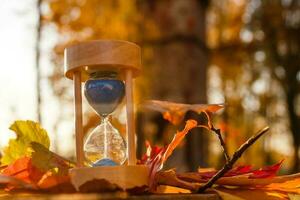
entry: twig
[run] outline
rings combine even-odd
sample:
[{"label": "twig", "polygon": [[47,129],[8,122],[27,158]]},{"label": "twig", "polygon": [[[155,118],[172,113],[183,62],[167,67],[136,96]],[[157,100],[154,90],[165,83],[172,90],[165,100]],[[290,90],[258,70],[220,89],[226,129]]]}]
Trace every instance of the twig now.
[{"label": "twig", "polygon": [[206,111],[203,111],[203,112],[205,115],[207,119],[207,127],[206,125],[204,126],[199,125],[199,127],[202,127],[214,132],[217,135],[221,145],[223,149],[223,153],[227,164],[228,161],[229,163],[230,157],[231,156],[229,156],[225,142],[222,137],[220,129],[218,129],[214,128],[213,124],[211,123],[211,119],[209,115]]},{"label": "twig", "polygon": [[203,193],[206,189],[210,188],[213,184],[227,172],[231,169],[235,163],[250,146],[254,143],[264,134],[269,130],[269,127],[265,127],[265,128],[261,130],[255,135],[254,135],[247,140],[244,144],[240,146],[240,148],[236,151],[235,152],[231,159],[227,162],[226,163],[221,170],[220,170],[205,184],[198,189],[198,193]]},{"label": "twig", "polygon": [[227,164],[230,160],[230,156],[229,156],[225,142],[222,137],[220,130],[221,129],[217,129],[212,126],[211,128],[211,132],[212,131],[217,135],[221,145],[223,149],[223,153]]}]

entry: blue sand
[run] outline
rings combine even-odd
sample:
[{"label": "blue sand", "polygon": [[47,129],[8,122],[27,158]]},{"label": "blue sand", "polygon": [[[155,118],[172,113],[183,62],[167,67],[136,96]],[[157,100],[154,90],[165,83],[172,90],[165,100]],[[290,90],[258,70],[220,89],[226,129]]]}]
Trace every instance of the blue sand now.
[{"label": "blue sand", "polygon": [[106,159],[103,159],[99,160],[92,164],[93,167],[102,166],[117,166],[117,163],[116,163],[110,159],[104,158]]},{"label": "blue sand", "polygon": [[109,79],[98,79],[94,80],[88,80],[85,84],[85,95],[90,105],[95,109],[98,114],[103,115],[107,115],[111,113],[112,113],[122,100],[125,94],[125,86],[123,82],[124,81],[119,80]]}]

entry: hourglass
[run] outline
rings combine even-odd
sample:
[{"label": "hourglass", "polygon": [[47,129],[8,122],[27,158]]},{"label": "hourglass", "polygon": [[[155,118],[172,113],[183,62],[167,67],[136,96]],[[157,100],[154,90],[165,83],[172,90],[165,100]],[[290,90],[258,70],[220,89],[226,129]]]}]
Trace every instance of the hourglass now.
[{"label": "hourglass", "polygon": [[[75,111],[75,126],[77,167],[70,170],[71,181],[78,191],[80,186],[90,180],[104,179],[124,189],[128,189],[138,187],[142,187],[148,184],[148,167],[141,165],[136,165],[136,156],[134,126],[133,89],[133,79],[139,75],[141,66],[141,56],[140,47],[133,43],[125,41],[113,40],[100,40],[81,43],[71,46],[65,49],[65,76],[74,81]],[[87,134],[83,140],[82,97],[81,85],[84,81],[84,94],[89,104],[101,118],[101,123],[91,133]],[[121,103],[123,99],[125,99],[127,123],[126,124],[126,139],[124,139],[116,128],[110,123],[109,119],[115,110]]]},{"label": "hourglass", "polygon": [[123,81],[117,78],[117,72],[113,71],[99,71],[90,73],[88,82],[86,81],[84,90],[85,96],[90,104],[96,112],[97,114],[101,116],[101,124],[95,128],[92,132],[87,135],[84,144],[84,149],[85,157],[86,161],[90,163],[94,166],[113,165],[119,165],[124,163],[126,159],[126,145],[124,140],[117,129],[113,127],[109,120],[109,116],[116,108],[121,102],[124,96],[125,92],[125,86]]}]

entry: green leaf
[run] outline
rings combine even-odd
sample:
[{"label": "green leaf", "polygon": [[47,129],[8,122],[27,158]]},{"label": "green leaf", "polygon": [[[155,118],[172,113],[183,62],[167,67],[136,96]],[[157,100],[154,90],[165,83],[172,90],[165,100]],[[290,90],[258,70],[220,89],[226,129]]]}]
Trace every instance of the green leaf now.
[{"label": "green leaf", "polygon": [[27,154],[27,149],[30,145],[31,142],[36,142],[42,145],[46,148],[49,149],[50,143],[50,141],[47,133],[46,130],[41,127],[39,123],[30,120],[24,121],[18,120],[20,121],[16,121],[10,126],[10,130],[14,131],[16,135],[16,138],[9,141],[9,145],[5,148],[3,152],[3,156],[1,159],[1,164],[3,165],[7,165],[11,163],[17,159]]},{"label": "green leaf", "polygon": [[32,158],[32,162],[34,166],[35,166],[41,170],[46,171],[50,170],[54,172],[52,173],[59,174],[66,174],[68,173],[68,169],[75,166],[75,164],[68,160],[52,152],[42,145],[36,142],[31,142],[30,147],[28,150],[30,153],[30,157]]}]

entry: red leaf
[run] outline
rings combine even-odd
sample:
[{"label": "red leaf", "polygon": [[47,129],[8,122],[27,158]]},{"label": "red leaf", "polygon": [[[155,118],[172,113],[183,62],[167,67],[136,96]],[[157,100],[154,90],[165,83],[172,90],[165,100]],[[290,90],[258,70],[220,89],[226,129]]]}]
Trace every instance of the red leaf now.
[{"label": "red leaf", "polygon": [[151,146],[150,142],[147,140],[145,143],[146,149],[146,153],[143,155],[142,156],[141,160],[137,163],[140,164],[147,164],[145,165],[151,164],[151,162],[155,159],[157,155],[163,153],[166,149],[165,147]]},{"label": "red leaf", "polygon": [[280,162],[271,166],[267,166],[262,168],[261,169],[252,171],[252,174],[248,177],[251,178],[267,178],[274,177],[276,175],[280,168],[283,161],[282,159]]},{"label": "red leaf", "polygon": [[246,174],[251,173],[252,169],[253,168],[249,165],[245,165],[247,166],[239,166],[232,169],[225,174],[225,176],[234,176]]},{"label": "red leaf", "polygon": [[11,164],[6,167],[1,174],[17,178],[18,179],[22,180],[27,183],[29,183],[36,184],[40,179],[43,175],[44,173],[34,166],[33,167],[32,160],[32,159],[28,157],[24,157],[17,160]]},{"label": "red leaf", "polygon": [[[271,166],[266,166],[262,168],[254,171],[250,165],[240,166],[234,168],[228,171],[223,177],[232,177],[242,175],[249,175],[246,177],[254,179],[263,178],[267,178],[275,176],[279,169],[283,161],[283,160],[278,163]],[[203,180],[207,180],[213,177],[217,172],[217,170],[213,170],[209,169],[210,170],[205,171],[202,170],[198,172],[199,178]]]}]

